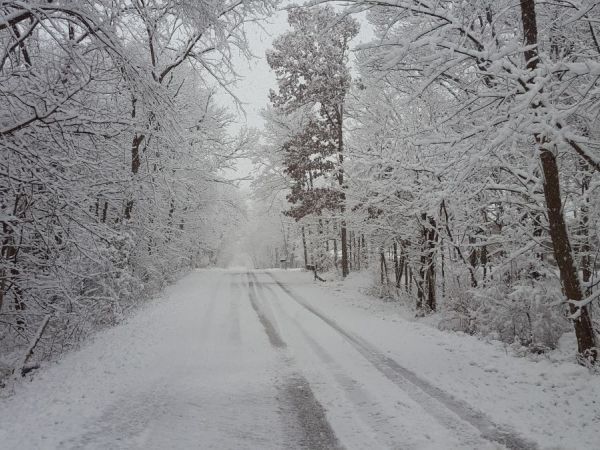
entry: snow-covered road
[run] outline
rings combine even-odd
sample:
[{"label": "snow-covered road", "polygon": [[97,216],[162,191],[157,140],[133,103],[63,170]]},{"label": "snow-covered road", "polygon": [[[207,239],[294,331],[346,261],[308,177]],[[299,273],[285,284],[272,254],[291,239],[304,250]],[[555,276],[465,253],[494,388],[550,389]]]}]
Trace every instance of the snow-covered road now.
[{"label": "snow-covered road", "polygon": [[[348,448],[457,449],[538,448],[539,441],[516,430],[514,418],[499,419],[492,408],[484,412],[480,404],[431,380],[431,373],[407,366],[379,339],[384,328],[392,331],[388,339],[410,339],[410,335],[396,336],[389,325],[372,317],[363,328],[352,326],[352,314],[323,295],[324,289],[311,285],[309,275],[303,273],[251,272],[243,270],[195,271],[167,290],[164,298],[148,305],[124,324],[99,334],[91,343],[37,374],[33,381],[17,386],[15,394],[0,401],[0,449],[109,448],[177,449],[292,448]],[[438,370],[452,378],[452,367],[440,360]],[[553,441],[560,448],[577,448],[566,445]]]}]

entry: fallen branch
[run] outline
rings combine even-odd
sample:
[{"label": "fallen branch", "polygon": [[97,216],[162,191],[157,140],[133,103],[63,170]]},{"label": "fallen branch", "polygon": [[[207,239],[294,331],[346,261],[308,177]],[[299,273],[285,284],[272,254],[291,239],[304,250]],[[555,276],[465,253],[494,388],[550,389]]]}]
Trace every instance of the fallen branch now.
[{"label": "fallen branch", "polygon": [[33,354],[35,348],[39,342],[48,324],[51,317],[50,315],[46,315],[43,320],[39,327],[35,336],[28,348],[22,359],[20,364],[16,367],[14,373],[16,374],[20,374],[21,377],[26,375],[27,373],[36,368],[38,368],[38,365],[32,366],[28,366],[27,364],[30,358]]},{"label": "fallen branch", "polygon": [[317,273],[317,269],[316,265],[307,265],[306,268],[308,270],[312,270],[314,275],[314,280],[318,280],[322,282],[326,282],[326,280],[320,277]]}]

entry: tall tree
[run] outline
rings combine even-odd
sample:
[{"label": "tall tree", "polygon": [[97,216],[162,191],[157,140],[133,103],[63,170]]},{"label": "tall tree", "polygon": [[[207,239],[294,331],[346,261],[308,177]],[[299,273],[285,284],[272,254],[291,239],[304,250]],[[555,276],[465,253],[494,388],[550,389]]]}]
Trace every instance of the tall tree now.
[{"label": "tall tree", "polygon": [[[598,357],[598,349],[596,345],[596,338],[587,305],[581,303],[584,298],[584,292],[572,248],[563,209],[563,199],[560,187],[560,173],[555,152],[556,148],[545,133],[534,129],[533,135],[539,150],[544,180],[543,184],[550,235],[553,247],[554,255],[560,274],[561,283],[573,317],[579,352],[585,358],[595,363]],[[540,65],[540,59],[538,29],[535,0],[520,0],[525,47],[524,54],[527,69],[531,72],[528,78],[522,79],[526,83],[524,91],[537,90],[539,95],[530,104],[530,108],[534,110],[544,108],[543,87],[537,85],[534,74]],[[557,132],[563,125],[558,121],[553,124]],[[576,151],[579,146],[571,144]]]},{"label": "tall tree", "polygon": [[[303,109],[312,117],[307,127],[287,147],[290,174],[294,174],[297,183],[290,199],[295,203],[301,202],[302,207],[291,212],[297,218],[312,213],[320,213],[323,207],[334,207],[340,211],[341,217],[340,235],[342,254],[342,273],[345,278],[349,272],[347,229],[345,218],[344,145],[344,107],[351,80],[348,64],[349,41],[358,34],[358,25],[355,20],[336,12],[330,6],[309,8],[292,8],[288,15],[288,21],[292,29],[276,39],[273,44],[273,50],[267,52],[267,61],[277,77],[278,92],[271,92],[270,97],[273,106],[286,114]],[[316,188],[313,177],[315,164],[319,165],[318,170],[319,177],[327,172],[336,181],[338,193],[333,195],[333,186],[329,184]],[[299,159],[292,156],[294,150],[305,156]],[[334,159],[330,150],[332,145],[335,149]]]}]

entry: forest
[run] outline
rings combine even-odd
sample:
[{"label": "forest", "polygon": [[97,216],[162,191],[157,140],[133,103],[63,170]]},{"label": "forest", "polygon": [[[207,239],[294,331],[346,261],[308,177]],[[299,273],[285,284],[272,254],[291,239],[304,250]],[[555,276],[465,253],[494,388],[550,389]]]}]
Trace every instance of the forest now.
[{"label": "forest", "polygon": [[[371,274],[369,292],[385,300],[404,303],[418,318],[443,312],[445,329],[496,339],[537,355],[556,349],[562,334],[575,332],[574,360],[591,368],[598,358],[600,291],[600,3],[596,0],[519,0],[379,0],[311,1],[304,5],[284,4],[289,30],[275,37],[265,57],[277,81],[264,100],[264,129],[235,128],[237,109],[224,107],[223,95],[236,99],[237,57],[255,58],[245,27],[267,19],[282,5],[276,0],[0,0],[0,378],[24,375],[79,344],[96,331],[119,323],[143,302],[192,269],[229,265],[239,254],[248,254],[254,268],[309,268],[317,279],[336,277],[341,280],[361,271]],[[240,159],[254,162],[250,194],[231,175]],[[370,42],[355,42],[361,26],[373,31]]]},{"label": "forest", "polygon": [[[279,205],[283,215],[272,214],[272,230],[279,230],[280,240],[263,247],[256,257],[262,267],[278,265],[279,255],[292,253],[298,263],[326,272],[333,270],[341,276],[368,268],[373,276],[372,294],[410,304],[418,317],[443,310],[446,320],[439,326],[470,334],[488,336],[538,355],[554,349],[563,333],[575,331],[579,362],[592,365],[598,357],[597,338],[600,322],[591,314],[599,305],[599,179],[600,159],[598,133],[600,54],[598,21],[600,4],[594,1],[442,1],[344,1],[345,9],[335,9],[326,2],[313,1],[314,8],[289,10],[289,31],[275,39],[266,59],[277,77],[277,88],[271,91],[263,142],[254,158],[260,166],[254,183],[255,195]],[[374,32],[372,41],[353,46],[352,40],[365,20]],[[268,244],[273,232],[263,238]]]}]

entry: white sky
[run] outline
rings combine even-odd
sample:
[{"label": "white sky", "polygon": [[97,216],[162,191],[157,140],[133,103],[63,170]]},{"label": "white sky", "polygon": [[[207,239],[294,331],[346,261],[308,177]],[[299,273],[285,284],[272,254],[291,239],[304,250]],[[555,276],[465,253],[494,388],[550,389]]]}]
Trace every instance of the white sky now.
[{"label": "white sky", "polygon": [[[239,116],[240,127],[244,126],[262,128],[263,122],[259,112],[268,104],[268,91],[276,86],[276,80],[266,61],[265,52],[271,47],[273,39],[288,30],[286,11],[278,11],[275,15],[259,24],[250,24],[246,26],[246,30],[251,50],[255,57],[249,62],[241,55],[236,58],[236,70],[242,78],[232,90],[244,104],[244,109],[246,116],[240,111]],[[230,104],[232,109],[236,110],[232,98],[225,99],[226,104]]]}]

